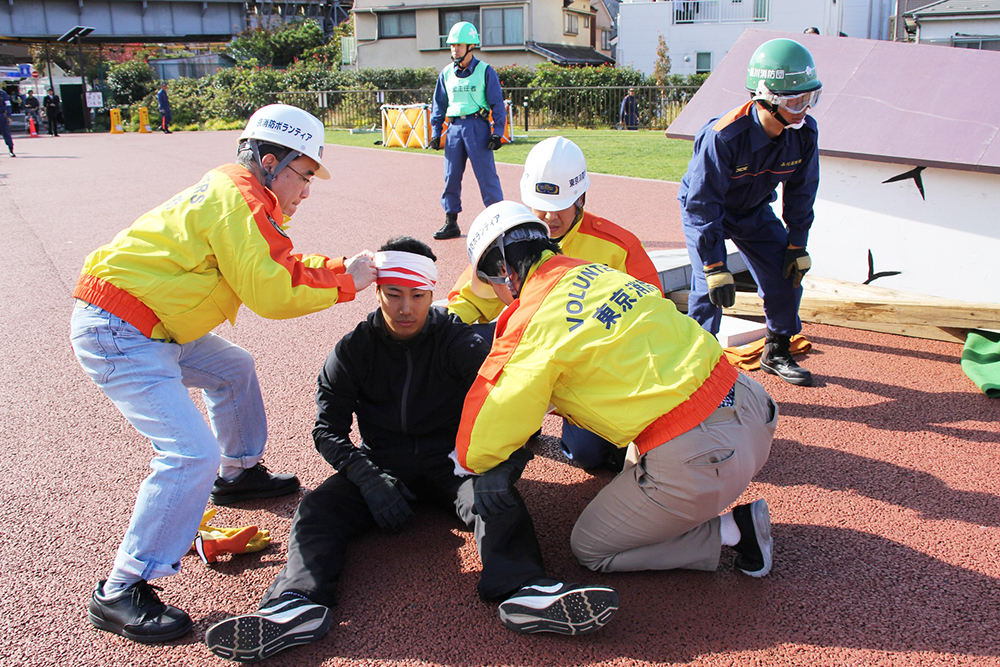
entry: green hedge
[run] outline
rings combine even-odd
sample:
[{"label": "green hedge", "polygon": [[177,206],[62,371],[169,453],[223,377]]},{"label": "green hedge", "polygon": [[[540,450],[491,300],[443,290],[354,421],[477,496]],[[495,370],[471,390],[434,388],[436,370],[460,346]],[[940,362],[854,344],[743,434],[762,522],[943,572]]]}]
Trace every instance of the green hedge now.
[{"label": "green hedge", "polygon": [[[331,61],[332,49],[326,47],[310,50],[283,69],[257,65],[253,59],[235,67],[222,69],[207,78],[170,80],[168,88],[175,127],[228,126],[246,119],[257,108],[277,100],[295,104],[319,115],[319,96],[301,94],[308,91],[413,90],[412,101],[429,99],[439,71],[433,68],[371,68],[341,71]],[[531,105],[535,108],[549,107],[568,110],[550,114],[545,122],[592,125],[597,126],[613,123],[623,90],[630,86],[650,87],[656,85],[651,78],[632,68],[596,67],[565,67],[544,63],[532,68],[517,66],[503,66],[496,69],[505,90],[532,88]],[[134,127],[138,125],[138,107],[145,106],[149,109],[151,125],[159,125],[154,83],[147,64],[117,65],[111,103],[121,105],[124,124]],[[708,75],[682,76],[673,75],[668,83],[672,86],[699,86]],[[661,96],[664,101],[685,102],[692,92],[669,89]],[[371,124],[370,112],[362,111],[357,119],[360,124]],[[339,105],[346,96],[328,96],[327,105]],[[553,90],[557,88],[574,88],[578,90]]]}]

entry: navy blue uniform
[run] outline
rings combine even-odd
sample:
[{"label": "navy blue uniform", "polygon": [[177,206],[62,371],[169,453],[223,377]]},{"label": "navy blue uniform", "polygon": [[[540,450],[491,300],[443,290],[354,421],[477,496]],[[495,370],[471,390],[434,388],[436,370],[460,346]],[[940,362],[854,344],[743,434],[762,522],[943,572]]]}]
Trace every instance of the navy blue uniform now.
[{"label": "navy blue uniform", "polygon": [[11,104],[8,94],[4,91],[0,90],[0,134],[7,146],[11,155],[14,155],[13,141],[9,127],[9,115],[11,112]]},{"label": "navy blue uniform", "polygon": [[[694,153],[678,192],[683,226],[692,267],[692,288],[688,303],[688,314],[712,334],[718,333],[722,310],[710,302],[703,267],[726,260],[725,239],[731,239],[740,251],[759,287],[758,292],[763,299],[767,328],[774,333],[790,336],[802,331],[798,312],[802,289],[792,287],[791,279],[783,277],[785,251],[788,245],[805,247],[814,217],[813,208],[819,181],[818,132],[815,120],[808,115],[801,130],[786,129],[775,139],[768,138],[757,117],[756,104],[749,102],[704,125],[695,138]],[[776,187],[783,182],[783,225],[770,206],[777,198]]]},{"label": "navy blue uniform", "polygon": [[[493,152],[488,146],[492,133],[489,122],[476,116],[450,119],[444,151],[444,168],[445,188],[440,201],[446,214],[456,214],[462,211],[461,198],[462,181],[467,160],[471,161],[479,185],[484,207],[504,199],[499,178],[496,172]],[[495,70],[485,63],[485,92],[486,100],[492,112],[493,125],[501,135],[506,122],[506,114],[500,82]],[[443,71],[438,78],[434,95],[431,118],[432,137],[440,137],[449,101]],[[468,78],[479,62],[474,56],[467,69],[452,65],[458,78]]]}]

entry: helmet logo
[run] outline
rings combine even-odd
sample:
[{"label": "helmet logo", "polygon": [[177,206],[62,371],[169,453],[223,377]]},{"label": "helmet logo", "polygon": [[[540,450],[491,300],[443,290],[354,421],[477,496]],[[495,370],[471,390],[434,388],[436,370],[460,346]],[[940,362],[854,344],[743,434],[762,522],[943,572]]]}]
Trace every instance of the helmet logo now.
[{"label": "helmet logo", "polygon": [[280,132],[284,132],[301,138],[305,141],[312,140],[313,134],[302,130],[301,128],[283,122],[265,118],[259,118],[256,124],[258,126],[273,130]]},{"label": "helmet logo", "polygon": [[574,187],[580,183],[585,179],[587,174],[585,170],[575,177],[571,178],[569,182],[570,187]]},{"label": "helmet logo", "polygon": [[805,68],[805,74],[808,76],[813,76],[816,70],[814,66],[807,65]]},{"label": "helmet logo", "polygon": [[785,77],[785,70],[766,69],[751,67],[748,73],[750,77],[754,78],[783,80]]},{"label": "helmet logo", "polygon": [[558,195],[560,191],[559,186],[555,184],[539,182],[535,186],[535,192],[540,194],[553,195]]}]

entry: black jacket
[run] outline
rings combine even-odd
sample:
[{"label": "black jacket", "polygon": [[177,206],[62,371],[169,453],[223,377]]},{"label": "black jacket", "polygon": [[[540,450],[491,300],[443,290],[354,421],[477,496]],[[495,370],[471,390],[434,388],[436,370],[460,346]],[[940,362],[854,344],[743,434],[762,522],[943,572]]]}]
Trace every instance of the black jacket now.
[{"label": "black jacket", "polygon": [[[328,357],[318,379],[317,401],[318,412],[313,434],[316,449],[340,472],[369,449],[377,463],[379,449],[403,454],[447,456],[453,450],[465,397],[491,345],[458,318],[432,306],[422,332],[408,340],[396,341],[389,336],[381,311],[376,310],[352,332],[342,338]],[[357,415],[363,449],[356,448],[349,439],[353,415]]]}]

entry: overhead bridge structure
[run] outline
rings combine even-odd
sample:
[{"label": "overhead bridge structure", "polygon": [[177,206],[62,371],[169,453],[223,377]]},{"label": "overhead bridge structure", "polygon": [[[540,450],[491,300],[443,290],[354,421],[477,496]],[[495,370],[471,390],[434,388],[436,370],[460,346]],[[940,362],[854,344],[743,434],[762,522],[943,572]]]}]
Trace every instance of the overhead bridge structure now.
[{"label": "overhead bridge structure", "polygon": [[327,33],[346,17],[352,2],[335,0],[247,1],[223,0],[6,0],[0,3],[0,39],[25,42],[40,42],[53,41],[75,26],[87,26],[95,28],[87,41],[104,43],[125,42],[198,42],[225,41],[247,29],[262,26],[268,27],[299,18],[310,17],[318,19]]}]

